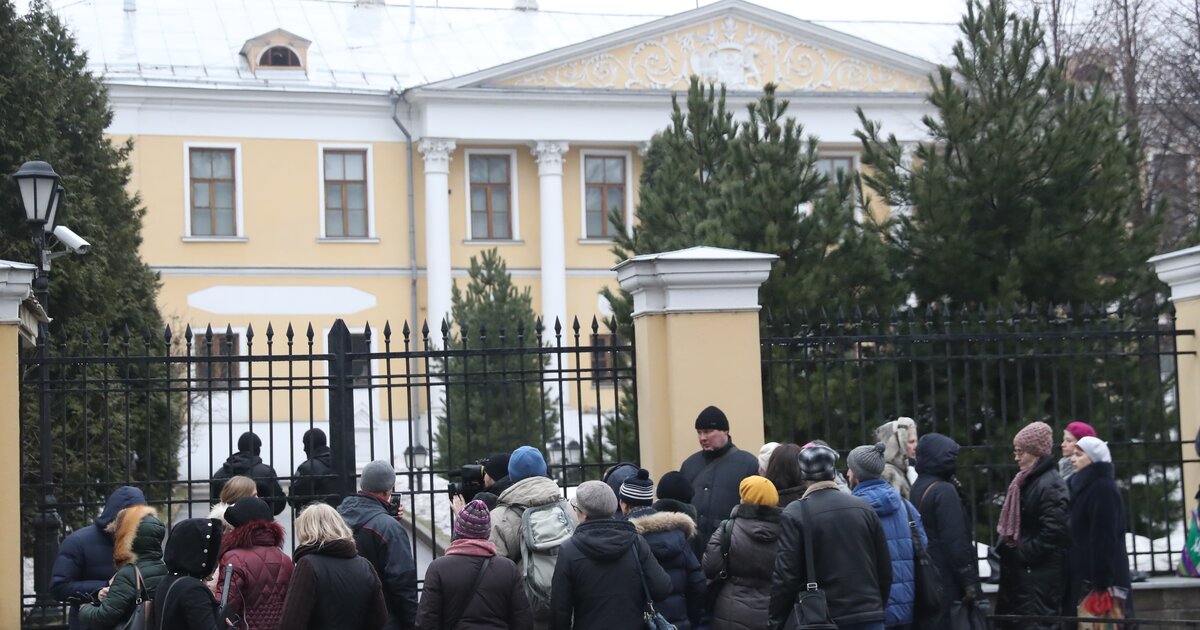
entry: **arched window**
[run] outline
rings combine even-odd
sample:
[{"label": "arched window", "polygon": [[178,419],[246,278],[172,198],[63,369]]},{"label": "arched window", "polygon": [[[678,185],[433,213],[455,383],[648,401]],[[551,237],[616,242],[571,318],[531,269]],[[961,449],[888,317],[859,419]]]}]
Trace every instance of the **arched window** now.
[{"label": "arched window", "polygon": [[284,46],[274,46],[265,50],[260,57],[259,64],[260,67],[286,68],[300,68],[301,64],[300,60],[296,53]]}]

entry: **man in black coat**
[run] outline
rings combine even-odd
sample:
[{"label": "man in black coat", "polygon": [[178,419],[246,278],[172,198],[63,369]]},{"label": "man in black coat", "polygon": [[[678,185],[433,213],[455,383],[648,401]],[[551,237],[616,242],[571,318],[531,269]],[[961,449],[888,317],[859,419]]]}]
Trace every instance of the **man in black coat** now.
[{"label": "man in black coat", "polygon": [[[803,449],[800,455],[801,471],[808,487],[801,500],[792,502],[784,511],[772,584],[769,610],[771,629],[782,629],[799,594],[810,583],[816,582],[825,594],[830,615],[840,629],[882,630],[892,581],[892,566],[887,540],[878,516],[868,503],[857,497],[840,491],[835,481],[837,453],[828,447],[818,445]],[[813,551],[814,575],[807,575],[805,541],[806,536]]]},{"label": "man in black coat", "polygon": [[652,599],[661,600],[672,591],[671,578],[660,566],[646,541],[640,536],[632,523],[611,518],[618,505],[610,486],[600,481],[588,481],[579,486],[571,503],[581,522],[572,536],[560,547],[552,582],[551,605],[551,629],[556,630],[605,630],[642,628],[646,602],[643,587],[643,577]]},{"label": "man in black coat", "polygon": [[700,413],[695,423],[695,427],[701,450],[688,457],[679,470],[693,486],[694,494],[692,502],[697,512],[697,534],[691,540],[691,546],[698,559],[703,556],[707,542],[720,523],[728,517],[735,506],[740,502],[739,487],[742,480],[758,473],[759,463],[756,455],[738,449],[733,443],[729,434],[729,422],[723,411],[714,406],[709,406]]},{"label": "man in black coat", "polygon": [[78,622],[78,611],[81,603],[91,600],[91,596],[107,585],[116,572],[113,559],[114,538],[106,529],[122,509],[136,505],[146,505],[146,500],[141,489],[124,485],[110,495],[102,512],[91,525],[76,530],[64,539],[60,546],[58,557],[54,561],[49,587],[55,599],[71,603],[69,622],[71,630],[78,630],[84,627]]},{"label": "man in black coat", "polygon": [[916,467],[918,478],[911,488],[910,501],[919,510],[928,538],[927,550],[942,579],[942,609],[940,615],[927,626],[933,628],[950,627],[950,607],[956,602],[973,603],[979,594],[977,560],[968,513],[958,491],[958,483],[955,477],[960,446],[947,436],[935,432],[921,436],[916,449]]},{"label": "man in black coat", "polygon": [[321,429],[314,428],[305,432],[302,439],[303,446],[307,459],[299,465],[289,489],[289,502],[295,510],[299,511],[308,504],[319,501],[323,501],[336,508],[341,499],[336,487],[337,479],[331,463],[331,450],[327,445],[327,436]]},{"label": "man in black coat", "polygon": [[218,471],[214,472],[210,485],[210,501],[217,502],[224,485],[231,477],[241,475],[255,480],[258,497],[271,506],[274,515],[279,515],[287,505],[287,498],[281,487],[275,470],[260,457],[262,442],[258,436],[251,432],[245,432],[238,439],[238,451],[230,456]]}]

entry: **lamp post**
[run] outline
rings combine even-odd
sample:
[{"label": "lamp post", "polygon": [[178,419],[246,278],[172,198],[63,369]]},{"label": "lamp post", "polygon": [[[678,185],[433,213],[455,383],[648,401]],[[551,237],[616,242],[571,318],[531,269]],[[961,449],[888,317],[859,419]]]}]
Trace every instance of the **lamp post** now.
[{"label": "lamp post", "polygon": [[[34,569],[35,605],[42,615],[47,615],[56,602],[49,590],[51,568],[58,554],[61,520],[57,512],[57,501],[53,493],[53,482],[51,470],[51,430],[47,323],[39,323],[37,347],[39,362],[40,415],[39,428],[41,499],[38,512],[33,521],[35,542]],[[65,193],[60,183],[60,177],[48,163],[41,161],[28,161],[14,175],[37,251],[37,274],[34,281],[35,296],[44,310],[48,312],[50,254],[46,236],[53,231],[58,210]]]},{"label": "lamp post", "polygon": [[410,445],[404,450],[404,455],[408,469],[416,473],[417,486],[418,492],[423,492],[423,477],[421,473],[426,466],[428,457],[428,451],[424,445],[419,442],[414,446]]}]

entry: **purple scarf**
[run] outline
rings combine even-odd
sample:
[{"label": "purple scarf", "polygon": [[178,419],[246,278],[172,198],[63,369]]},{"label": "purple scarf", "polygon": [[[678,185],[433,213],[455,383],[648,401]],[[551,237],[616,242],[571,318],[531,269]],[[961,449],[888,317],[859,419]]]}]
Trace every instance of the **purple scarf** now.
[{"label": "purple scarf", "polygon": [[1036,464],[1018,472],[1009,486],[999,519],[997,530],[1000,535],[1009,539],[1014,543],[1018,542],[1020,538],[1020,520],[1021,508],[1020,504],[1021,488],[1029,476],[1036,467]]}]

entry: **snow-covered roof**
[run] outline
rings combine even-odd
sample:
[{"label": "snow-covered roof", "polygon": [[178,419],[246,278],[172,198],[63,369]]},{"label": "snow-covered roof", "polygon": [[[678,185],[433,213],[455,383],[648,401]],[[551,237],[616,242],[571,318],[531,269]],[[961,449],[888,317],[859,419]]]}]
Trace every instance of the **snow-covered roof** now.
[{"label": "snow-covered roof", "polygon": [[[413,8],[405,0],[387,0],[373,3],[350,0],[50,0],[51,8],[62,17],[89,55],[92,68],[110,83],[206,86],[216,88],[256,87],[295,90],[385,92],[451,79],[652,22],[664,14],[597,12],[598,3],[574,3],[592,12],[565,10],[518,10],[511,8],[420,5]],[[912,22],[865,19],[854,7],[874,0],[843,0],[844,17],[823,9],[815,23],[933,63],[944,63],[958,34],[954,22]],[[280,28],[310,40],[305,74],[255,73],[240,52],[247,40]],[[783,11],[804,20],[806,1]]]}]

